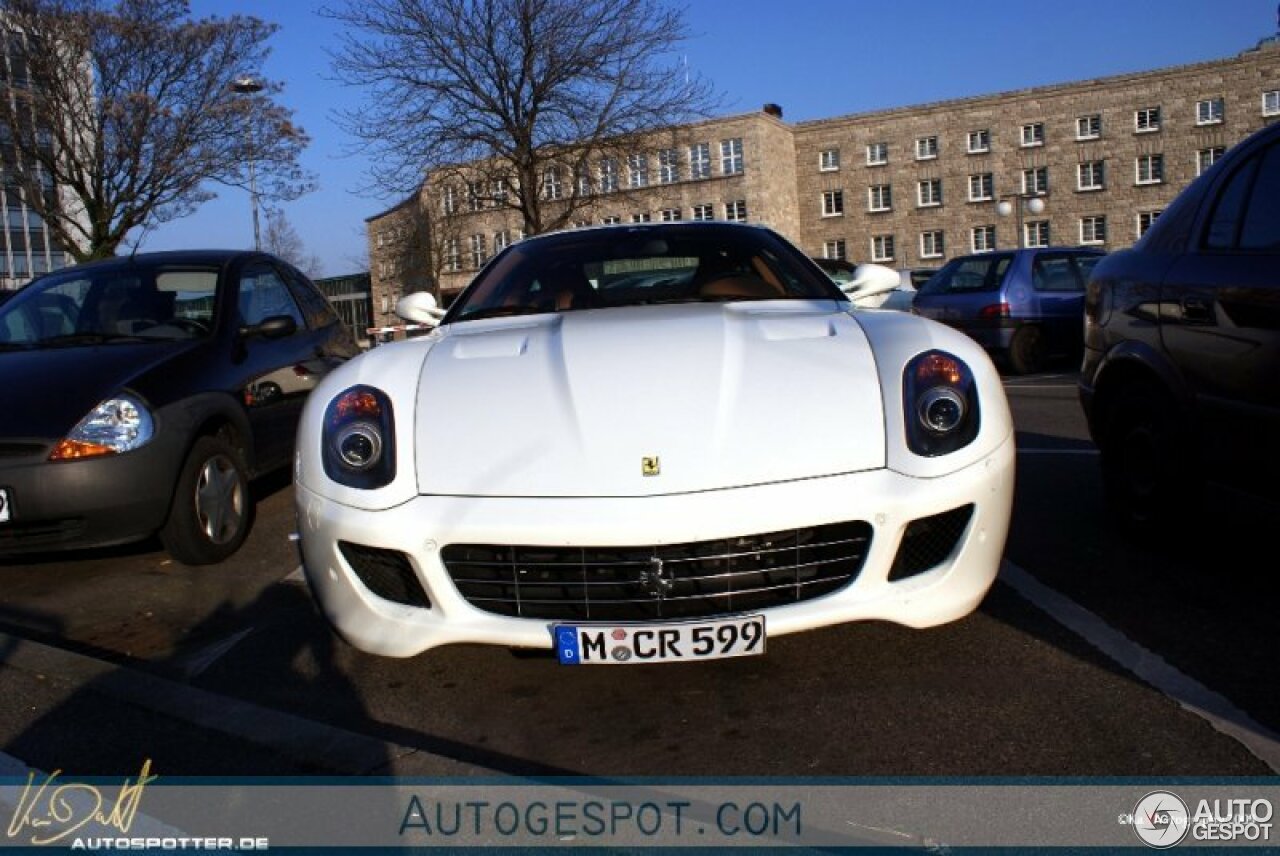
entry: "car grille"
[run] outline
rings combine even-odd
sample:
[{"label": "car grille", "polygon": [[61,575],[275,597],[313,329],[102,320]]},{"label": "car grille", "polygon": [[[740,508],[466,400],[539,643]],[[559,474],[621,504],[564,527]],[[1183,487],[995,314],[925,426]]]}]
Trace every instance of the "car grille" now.
[{"label": "car grille", "polygon": [[554,547],[490,545],[450,545],[441,550],[445,567],[462,596],[475,607],[499,615],[544,619],[621,621],[705,617],[798,603],[831,593],[850,583],[861,570],[873,532],[868,522],[856,521],[771,533],[672,545],[623,547]]},{"label": "car grille", "polygon": [[67,519],[29,523],[19,522],[0,525],[0,551],[14,550],[28,551],[44,548],[55,549],[61,545],[74,541],[82,535],[85,529],[85,521],[81,518],[67,518]]},{"label": "car grille", "polygon": [[430,608],[430,602],[406,555],[398,551],[375,548],[339,540],[339,548],[344,558],[365,587],[375,595],[394,602],[421,608]]},{"label": "car grille", "polygon": [[972,503],[932,516],[914,520],[908,525],[888,577],[889,581],[897,581],[932,569],[949,557],[968,526],[974,509]]}]

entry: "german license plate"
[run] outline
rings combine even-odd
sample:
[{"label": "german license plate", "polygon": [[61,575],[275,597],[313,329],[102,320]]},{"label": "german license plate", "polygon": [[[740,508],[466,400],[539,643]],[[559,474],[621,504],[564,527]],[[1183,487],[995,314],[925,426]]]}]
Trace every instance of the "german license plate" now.
[{"label": "german license plate", "polygon": [[646,624],[556,624],[552,627],[559,663],[566,665],[604,665],[706,660],[764,654],[765,648],[765,620],[762,614],[724,619]]},{"label": "german license plate", "polygon": [[0,488],[0,523],[9,522],[12,518],[11,498],[8,489]]}]

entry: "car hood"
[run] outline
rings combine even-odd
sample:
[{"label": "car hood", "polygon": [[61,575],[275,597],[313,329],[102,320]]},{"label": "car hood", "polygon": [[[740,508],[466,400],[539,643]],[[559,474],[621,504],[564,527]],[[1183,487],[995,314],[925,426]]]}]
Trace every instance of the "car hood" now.
[{"label": "car hood", "polygon": [[52,440],[64,437],[95,405],[128,385],[141,375],[178,352],[190,349],[192,342],[123,343],[86,347],[68,347],[0,352],[0,388],[3,392],[5,406],[0,409],[0,437]]},{"label": "car hood", "polygon": [[840,305],[829,301],[777,302],[631,307],[463,324],[448,330],[428,353],[420,379],[416,409],[416,461],[419,491],[425,494],[488,496],[642,496],[710,490],[874,469],[885,466],[885,433],[882,397],[872,352],[862,329]]}]

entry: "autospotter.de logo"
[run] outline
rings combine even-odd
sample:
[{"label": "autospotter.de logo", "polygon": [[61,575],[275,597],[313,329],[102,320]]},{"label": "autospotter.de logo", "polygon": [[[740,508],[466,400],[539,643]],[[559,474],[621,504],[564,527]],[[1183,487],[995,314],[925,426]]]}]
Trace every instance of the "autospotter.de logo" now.
[{"label": "autospotter.de logo", "polygon": [[1135,806],[1132,817],[1132,825],[1139,839],[1149,846],[1159,849],[1171,848],[1181,842],[1187,834],[1190,826],[1190,818],[1187,806],[1177,795],[1163,791],[1153,791],[1142,797]]}]

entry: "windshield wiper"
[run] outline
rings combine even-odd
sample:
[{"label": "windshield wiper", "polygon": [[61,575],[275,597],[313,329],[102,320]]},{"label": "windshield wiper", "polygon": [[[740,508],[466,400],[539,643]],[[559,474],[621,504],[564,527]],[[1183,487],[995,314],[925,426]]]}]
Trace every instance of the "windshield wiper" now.
[{"label": "windshield wiper", "polygon": [[502,317],[529,314],[542,314],[547,311],[537,307],[525,305],[513,305],[509,306],[494,306],[481,308],[461,314],[456,320],[461,321],[481,320],[487,318]]},{"label": "windshield wiper", "polygon": [[148,340],[138,336],[126,334],[84,332],[80,333],[65,334],[38,339],[33,344],[37,346],[50,346],[54,347],[87,344],[100,344],[116,342],[140,342]]}]

